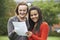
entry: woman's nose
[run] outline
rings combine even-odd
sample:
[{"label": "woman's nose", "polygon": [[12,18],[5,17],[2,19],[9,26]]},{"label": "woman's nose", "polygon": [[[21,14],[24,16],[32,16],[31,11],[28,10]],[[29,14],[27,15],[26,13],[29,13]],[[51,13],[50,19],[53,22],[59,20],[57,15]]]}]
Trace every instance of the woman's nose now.
[{"label": "woman's nose", "polygon": [[21,11],[21,13],[24,13],[24,11]]}]

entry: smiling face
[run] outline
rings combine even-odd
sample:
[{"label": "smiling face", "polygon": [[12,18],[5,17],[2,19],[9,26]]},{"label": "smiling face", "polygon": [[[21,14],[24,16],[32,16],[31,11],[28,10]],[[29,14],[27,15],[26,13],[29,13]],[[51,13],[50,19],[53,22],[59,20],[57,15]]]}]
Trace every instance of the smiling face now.
[{"label": "smiling face", "polygon": [[39,17],[38,11],[36,10],[31,10],[30,13],[30,17],[32,21],[36,23],[38,21]]},{"label": "smiling face", "polygon": [[27,6],[25,5],[21,5],[18,7],[18,11],[19,17],[21,17],[22,18],[26,16],[27,12]]}]

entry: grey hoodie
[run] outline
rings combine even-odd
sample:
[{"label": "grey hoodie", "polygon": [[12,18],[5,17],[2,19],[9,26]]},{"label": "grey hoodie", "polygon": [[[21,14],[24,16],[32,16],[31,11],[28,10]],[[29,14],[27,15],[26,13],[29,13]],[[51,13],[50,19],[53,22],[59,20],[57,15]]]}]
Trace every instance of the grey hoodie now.
[{"label": "grey hoodie", "polygon": [[[18,16],[14,16],[12,17],[8,20],[7,28],[8,30],[8,36],[10,40],[28,40],[27,36],[21,36],[17,35],[14,31],[13,33],[14,27],[12,23],[13,22],[20,22],[18,18],[16,17]],[[29,28],[29,23],[26,19],[27,28]]]}]

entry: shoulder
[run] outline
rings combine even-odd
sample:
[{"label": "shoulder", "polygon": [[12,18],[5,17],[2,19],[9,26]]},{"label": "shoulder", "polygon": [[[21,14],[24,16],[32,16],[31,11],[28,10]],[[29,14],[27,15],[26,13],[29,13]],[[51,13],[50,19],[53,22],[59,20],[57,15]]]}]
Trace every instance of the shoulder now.
[{"label": "shoulder", "polygon": [[46,22],[42,22],[42,25],[48,25],[48,23]]},{"label": "shoulder", "polygon": [[15,16],[11,17],[8,19],[8,22],[15,21],[13,20],[17,17]]},{"label": "shoulder", "polygon": [[42,21],[41,28],[49,28],[49,26],[47,22],[43,22]]}]

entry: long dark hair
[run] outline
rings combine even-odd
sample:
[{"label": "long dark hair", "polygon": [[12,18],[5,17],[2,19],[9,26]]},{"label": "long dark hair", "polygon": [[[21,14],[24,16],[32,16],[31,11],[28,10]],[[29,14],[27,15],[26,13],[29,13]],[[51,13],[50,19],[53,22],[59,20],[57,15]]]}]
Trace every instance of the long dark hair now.
[{"label": "long dark hair", "polygon": [[34,32],[36,32],[40,30],[40,26],[42,22],[42,13],[40,9],[40,8],[33,6],[35,7],[31,7],[29,11],[29,22],[30,26],[29,31],[32,31],[33,27],[34,29],[35,22],[32,21],[30,17],[30,12],[33,10],[37,10],[37,11],[39,15],[39,17],[36,28],[35,27]]}]

